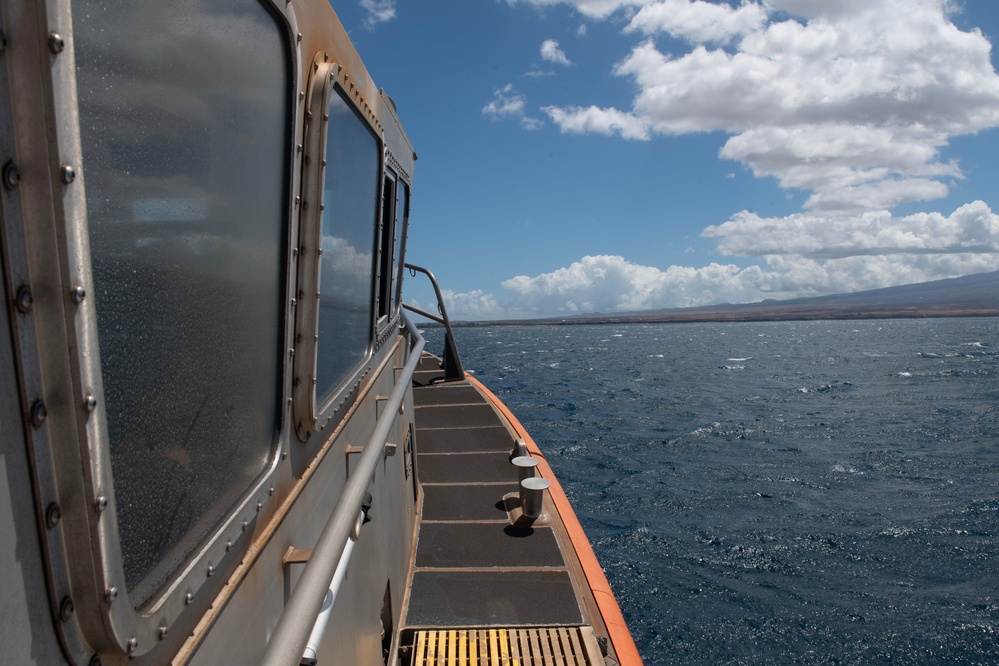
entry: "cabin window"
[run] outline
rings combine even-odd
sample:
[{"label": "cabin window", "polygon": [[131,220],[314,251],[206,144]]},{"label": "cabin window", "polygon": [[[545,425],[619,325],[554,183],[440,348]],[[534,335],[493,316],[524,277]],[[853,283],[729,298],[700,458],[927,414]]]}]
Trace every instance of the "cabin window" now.
[{"label": "cabin window", "polygon": [[395,226],[394,253],[391,292],[392,305],[393,311],[401,301],[401,285],[400,281],[403,269],[403,263],[404,249],[408,227],[409,203],[409,186],[404,182],[400,181],[397,190],[397,200],[395,208],[396,221]]},{"label": "cabin window", "polygon": [[391,308],[393,304],[390,297],[392,287],[395,281],[392,277],[393,263],[393,249],[395,241],[396,211],[397,196],[396,177],[389,171],[384,179],[382,199],[382,214],[380,260],[380,271],[379,318],[391,315]]},{"label": "cabin window", "polygon": [[265,6],[252,0],[180,0],[168,3],[127,0],[81,0],[72,6],[88,223],[107,430],[124,572],[132,603],[138,608],[153,597],[206,541],[273,462],[279,429],[286,270],[285,265],[290,78],[283,32]]},{"label": "cabin window", "polygon": [[375,267],[373,254],[377,216],[381,160],[378,140],[338,91],[330,95],[323,197],[325,207],[322,214],[319,289],[318,335],[316,361],[316,397],[320,404],[327,402],[367,356],[370,347],[374,292],[373,286]]}]

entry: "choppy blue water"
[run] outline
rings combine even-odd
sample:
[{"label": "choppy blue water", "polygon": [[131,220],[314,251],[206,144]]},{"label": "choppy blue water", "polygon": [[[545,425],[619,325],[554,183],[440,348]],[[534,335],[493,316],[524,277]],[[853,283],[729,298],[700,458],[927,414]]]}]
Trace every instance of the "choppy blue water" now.
[{"label": "choppy blue water", "polygon": [[[456,333],[464,364],[498,394],[531,432],[567,491],[614,588],[646,664],[877,663],[999,663],[999,319],[461,328]],[[439,331],[428,331],[429,347],[439,352]]]}]

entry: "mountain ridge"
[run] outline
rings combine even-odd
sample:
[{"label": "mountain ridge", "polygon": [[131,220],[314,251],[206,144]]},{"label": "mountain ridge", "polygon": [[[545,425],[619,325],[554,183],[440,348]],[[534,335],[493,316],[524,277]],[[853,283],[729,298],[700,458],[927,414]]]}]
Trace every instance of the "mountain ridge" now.
[{"label": "mountain ridge", "polygon": [[999,316],[999,270],[965,276],[850,293],[781,300],[769,299],[749,304],[729,304],[606,314],[600,312],[575,315],[513,320],[453,322],[455,326],[516,325],[563,325],[609,323],[647,323],[858,319]]}]

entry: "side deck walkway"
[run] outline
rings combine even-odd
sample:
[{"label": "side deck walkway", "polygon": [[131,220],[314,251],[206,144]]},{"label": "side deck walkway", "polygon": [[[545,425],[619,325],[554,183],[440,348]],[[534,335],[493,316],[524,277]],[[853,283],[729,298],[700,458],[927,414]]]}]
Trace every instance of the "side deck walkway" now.
[{"label": "side deck walkway", "polygon": [[[478,658],[486,658],[485,664],[605,664],[594,634],[594,605],[565,530],[545,490],[545,511],[531,525],[515,525],[511,515],[519,505],[519,472],[510,459],[516,441],[506,421],[474,384],[466,381],[443,383],[438,359],[426,355],[415,377],[416,465],[421,494],[418,534],[405,625],[416,632],[412,649],[466,655],[467,660],[441,663],[479,663]],[[507,660],[492,661],[482,650],[492,646]],[[530,653],[532,639],[540,654]],[[411,663],[428,664],[437,662],[416,659]],[[550,654],[552,660],[540,660],[544,654]],[[500,634],[486,630],[499,627]]]}]

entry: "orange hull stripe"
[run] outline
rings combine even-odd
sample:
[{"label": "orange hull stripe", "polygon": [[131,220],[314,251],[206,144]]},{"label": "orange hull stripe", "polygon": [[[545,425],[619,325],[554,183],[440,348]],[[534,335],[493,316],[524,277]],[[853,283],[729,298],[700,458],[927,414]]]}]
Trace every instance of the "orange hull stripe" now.
[{"label": "orange hull stripe", "polygon": [[609,632],[609,637],[621,666],[642,666],[642,660],[605,575],[579,522],[563,490],[541,451],[525,428],[500,399],[474,377],[466,373],[466,379],[477,386],[510,423],[519,436],[524,439],[532,456],[539,459],[538,471],[552,483],[549,489],[553,503],[566,528],[575,551],[580,561],[588,584],[592,590],[602,619]]}]

